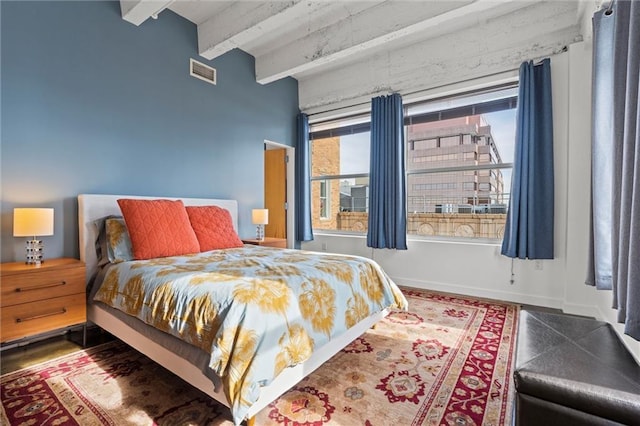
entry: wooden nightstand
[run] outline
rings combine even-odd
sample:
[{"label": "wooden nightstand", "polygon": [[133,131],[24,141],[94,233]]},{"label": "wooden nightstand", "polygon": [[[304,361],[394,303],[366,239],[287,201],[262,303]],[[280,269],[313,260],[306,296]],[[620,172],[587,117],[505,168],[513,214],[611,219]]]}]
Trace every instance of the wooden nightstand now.
[{"label": "wooden nightstand", "polygon": [[20,262],[6,263],[0,264],[1,309],[0,342],[6,342],[76,325],[86,323],[85,264],[79,260],[67,258],[48,259],[38,267]]},{"label": "wooden nightstand", "polygon": [[283,238],[264,237],[264,240],[250,239],[242,239],[243,243],[247,244],[272,247],[281,248],[287,248],[287,240]]}]

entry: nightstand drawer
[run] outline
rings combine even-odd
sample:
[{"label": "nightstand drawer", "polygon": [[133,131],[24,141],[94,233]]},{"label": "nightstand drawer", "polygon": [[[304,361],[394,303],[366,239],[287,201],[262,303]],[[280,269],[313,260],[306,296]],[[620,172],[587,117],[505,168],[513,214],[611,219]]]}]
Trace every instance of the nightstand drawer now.
[{"label": "nightstand drawer", "polygon": [[2,322],[0,328],[0,341],[4,342],[69,326],[86,322],[86,303],[85,292],[68,296],[52,298],[46,300],[5,307],[2,310],[1,316]]},{"label": "nightstand drawer", "polygon": [[2,276],[1,288],[2,287],[0,304],[3,308],[13,305],[42,300],[85,292],[85,267],[79,267],[45,271],[47,273],[35,272]]}]

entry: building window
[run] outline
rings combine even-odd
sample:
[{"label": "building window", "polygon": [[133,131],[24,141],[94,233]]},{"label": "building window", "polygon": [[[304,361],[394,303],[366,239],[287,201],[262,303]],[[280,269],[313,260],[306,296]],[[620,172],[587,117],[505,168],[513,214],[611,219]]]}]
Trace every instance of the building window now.
[{"label": "building window", "polygon": [[428,190],[447,190],[456,189],[457,186],[456,183],[418,183],[413,185],[413,191]]},{"label": "building window", "polygon": [[477,159],[477,152],[473,151],[474,152],[465,152],[464,155],[464,160],[470,161],[468,160],[476,161]]},{"label": "building window", "polygon": [[471,190],[472,191],[477,189],[476,187],[476,183],[474,182],[463,182],[463,190],[467,191]]},{"label": "building window", "polygon": [[319,193],[320,201],[320,206],[319,210],[320,210],[319,214],[321,219],[330,219],[330,213],[331,207],[329,185],[330,187],[330,181],[326,180],[321,180],[323,181],[319,181],[320,187]]},{"label": "building window", "polygon": [[413,146],[415,150],[421,150],[437,148],[438,146],[438,139],[432,139],[415,140]]},{"label": "building window", "polygon": [[444,147],[455,146],[460,145],[460,137],[458,136],[450,136],[448,137],[442,137],[440,140],[440,147]]},{"label": "building window", "polygon": [[[408,229],[409,234],[461,238],[455,234],[457,220],[461,225],[478,221],[478,233],[464,238],[499,239],[503,233],[509,195],[515,136],[517,85],[513,84],[479,92],[405,105],[405,123]],[[352,231],[365,233],[368,221],[370,114],[333,121],[312,124],[310,134],[312,149],[312,193],[313,229],[318,230]],[[448,215],[446,221],[442,220],[443,215]]]}]

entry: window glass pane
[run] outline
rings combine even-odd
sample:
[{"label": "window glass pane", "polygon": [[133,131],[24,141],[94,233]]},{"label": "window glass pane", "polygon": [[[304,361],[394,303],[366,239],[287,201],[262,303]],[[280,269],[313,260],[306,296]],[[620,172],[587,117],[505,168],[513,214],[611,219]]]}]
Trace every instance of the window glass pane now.
[{"label": "window glass pane", "polygon": [[[311,182],[312,198],[312,224],[314,230],[324,230],[345,231],[366,232],[368,216],[369,178],[361,178],[316,180]],[[323,187],[327,190],[323,195]]]},{"label": "window glass pane", "polygon": [[[407,149],[407,171],[433,168],[452,167],[464,165],[483,164],[496,164],[513,161],[513,149],[515,117],[515,110],[509,110],[507,115],[499,113],[494,113],[421,123],[406,126],[407,132],[407,140],[412,141],[416,149],[412,150]],[[435,141],[439,144],[432,144],[428,150],[417,150],[418,144],[425,145],[422,141]],[[500,131],[501,147],[496,141],[496,137],[493,133],[494,129]],[[498,123],[497,129],[488,122],[489,117]],[[506,125],[510,120],[514,122],[512,126]],[[505,132],[511,132],[511,135],[505,135]]]},{"label": "window glass pane", "polygon": [[423,150],[428,149],[437,148],[438,144],[438,140],[434,138],[435,139],[428,139],[418,140],[414,141],[414,145],[413,145],[415,150]]},{"label": "window glass pane", "polygon": [[[488,124],[490,124],[493,144],[492,150],[494,151],[494,157],[498,159],[493,164],[506,163],[513,163],[514,159],[516,112],[515,108],[507,110],[499,111],[483,114]],[[493,169],[492,173],[496,174],[501,172],[505,190],[510,192],[512,171],[511,169]]]},{"label": "window glass pane", "polygon": [[336,120],[312,124],[310,127],[310,139],[319,139],[358,133],[370,131],[370,114],[363,114],[357,116],[344,118]]},{"label": "window glass pane", "polygon": [[502,171],[496,169],[489,175],[499,177],[495,181],[476,183],[474,176],[461,172],[410,174],[407,181],[408,205],[407,232],[412,235],[466,238],[500,239],[503,235],[509,194],[505,192],[502,177]]},{"label": "window glass pane", "polygon": [[[485,169],[490,164],[513,163],[516,111],[512,102],[504,103],[501,110],[479,114],[461,114],[461,112],[481,110],[472,105],[467,108],[464,103],[494,96],[488,93],[476,97],[458,98],[408,107],[409,114],[429,113],[431,117],[414,120],[406,128],[407,140],[439,140],[438,144],[427,151],[406,151],[407,161],[407,186],[408,234],[444,237],[499,239],[503,236],[510,188],[511,168]],[[440,171],[447,168],[459,169],[466,167],[473,169]],[[433,169],[441,170],[437,172],[429,172]]]},{"label": "window glass pane", "polygon": [[439,206],[446,205],[453,205],[468,204],[475,207],[473,211],[477,212],[486,208],[483,204],[504,204],[508,198],[508,189],[505,190],[503,172],[497,169],[490,176],[477,178],[464,172],[423,173],[409,175],[407,181],[408,205],[408,212],[442,212]]},{"label": "window glass pane", "polygon": [[474,182],[463,182],[463,189],[466,191],[470,190],[472,191],[476,189],[476,183]]},{"label": "window glass pane", "polygon": [[450,136],[448,137],[444,137],[440,138],[440,146],[442,147],[455,146],[460,144],[460,137],[458,136]]},{"label": "window glass pane", "polygon": [[[482,93],[463,95],[439,99],[432,101],[413,104],[407,107],[407,117],[430,113],[437,115],[444,111],[449,111],[457,109],[467,112],[460,114],[456,116],[466,116],[475,113],[477,108],[480,111],[482,104],[497,103],[499,110],[514,109],[516,105],[502,103],[500,100],[517,98],[518,92],[518,87],[510,87],[498,90],[490,90]],[[488,112],[486,108],[482,113],[484,115]],[[469,107],[474,104],[476,107]]]},{"label": "window glass pane", "polygon": [[341,137],[340,152],[340,175],[353,174],[369,173],[370,159],[370,131],[361,133],[343,136]]},{"label": "window glass pane", "polygon": [[312,176],[331,176],[368,173],[369,169],[370,136],[370,132],[359,133],[327,138],[315,139],[311,141]]},{"label": "window glass pane", "polygon": [[319,182],[320,186],[319,203],[320,201],[319,208],[319,214],[321,219],[330,219],[330,209],[331,205],[329,185],[329,181],[325,180]]},{"label": "window glass pane", "polygon": [[[353,231],[366,232],[369,187],[368,183],[370,143],[370,115],[365,115],[341,119],[330,122],[313,124],[310,131],[311,153],[312,224],[314,230]],[[357,178],[353,175],[365,175]],[[324,180],[323,177],[332,177]]]}]

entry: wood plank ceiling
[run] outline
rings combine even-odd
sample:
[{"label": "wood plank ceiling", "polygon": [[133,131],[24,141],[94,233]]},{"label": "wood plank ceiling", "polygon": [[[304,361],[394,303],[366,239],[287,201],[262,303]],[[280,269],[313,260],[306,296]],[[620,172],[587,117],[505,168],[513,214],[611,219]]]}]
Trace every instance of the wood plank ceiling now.
[{"label": "wood plank ceiling", "polygon": [[256,81],[265,84],[287,77],[298,79],[300,108],[307,112],[315,112],[332,107],[355,103],[376,94],[397,91],[401,93],[419,89],[425,89],[515,69],[525,60],[544,57],[562,51],[568,46],[591,37],[590,18],[603,0],[530,1],[522,0],[424,0],[306,1],[300,0],[278,1],[193,1],[121,0],[122,18],[138,26],[167,8],[196,24],[198,29],[198,51],[203,58],[213,59],[235,48],[239,48],[255,57]]}]

